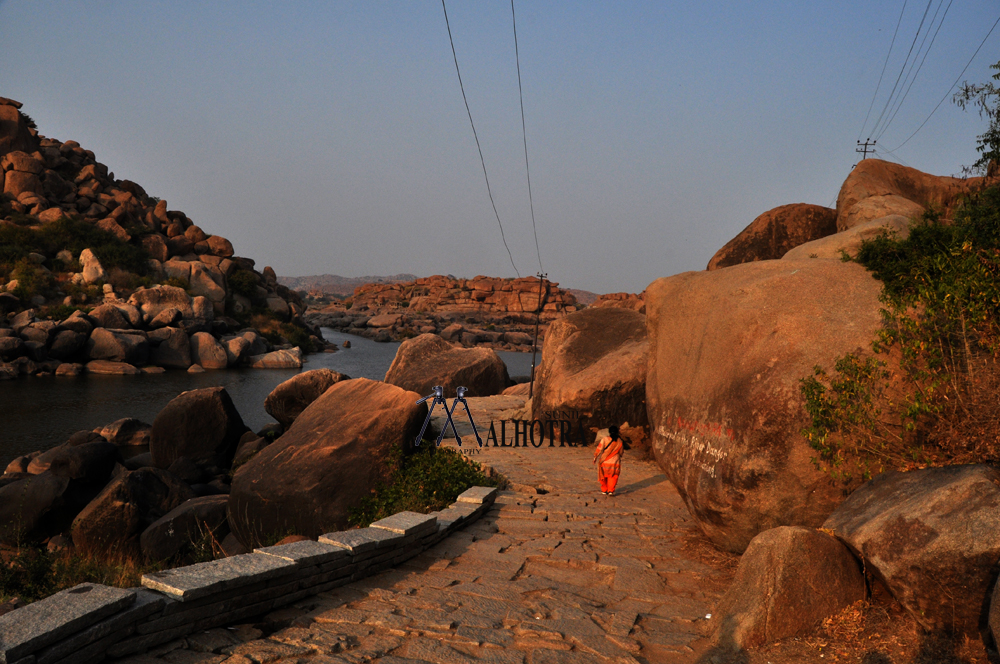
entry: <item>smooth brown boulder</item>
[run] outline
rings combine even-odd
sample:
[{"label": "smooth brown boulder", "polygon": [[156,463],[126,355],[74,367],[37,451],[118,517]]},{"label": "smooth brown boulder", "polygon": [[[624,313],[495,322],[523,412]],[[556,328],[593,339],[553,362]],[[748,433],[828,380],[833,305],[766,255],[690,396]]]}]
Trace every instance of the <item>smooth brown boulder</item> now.
[{"label": "smooth brown boulder", "polygon": [[157,468],[165,468],[182,456],[203,465],[228,466],[232,459],[240,439],[247,428],[236,409],[228,392],[222,386],[187,391],[170,401],[157,415],[151,428],[150,451]]},{"label": "smooth brown boulder", "polygon": [[804,203],[779,206],[763,213],[718,251],[708,263],[707,270],[713,270],[748,262],[777,259],[796,246],[836,233],[837,229],[837,210]]},{"label": "smooth brown boulder", "polygon": [[427,413],[427,404],[416,405],[418,394],[381,382],[364,379],[337,382],[304,410],[284,434],[234,472],[228,511],[230,527],[242,543],[253,546],[273,535],[299,534],[315,538],[321,534],[346,527],[349,511],[389,476],[389,461],[399,451],[409,451]]},{"label": "smooth brown boulder", "polygon": [[868,352],[881,323],[879,295],[882,287],[861,265],[837,261],[758,261],[716,271],[689,272],[655,281],[646,291],[649,356],[646,394],[654,457],[683,497],[697,524],[719,548],[741,553],[758,532],[783,525],[819,526],[843,499],[843,489],[812,464],[817,455],[800,432],[807,422],[800,380],[812,375],[816,364],[831,372],[835,359],[849,352]]},{"label": "smooth brown boulder", "polygon": [[294,348],[290,350],[283,349],[274,351],[261,355],[250,355],[247,361],[252,368],[269,369],[282,369],[301,368],[302,364],[302,356],[300,348]]},{"label": "smooth brown boulder", "polygon": [[855,258],[863,243],[884,234],[890,234],[899,240],[907,239],[912,223],[909,218],[899,215],[890,215],[856,225],[845,231],[803,244],[791,250],[783,256],[781,260],[830,259],[841,260],[843,253]]},{"label": "smooth brown boulder", "polygon": [[175,308],[180,310],[184,319],[193,317],[193,312],[191,298],[183,288],[165,285],[159,285],[152,288],[142,288],[135,291],[130,297],[128,302],[139,309],[146,320],[152,320],[165,309]]},{"label": "smooth brown boulder", "polygon": [[267,397],[264,404],[265,409],[270,415],[287,429],[303,410],[320,396],[330,387],[336,383],[345,380],[350,380],[349,376],[327,369],[317,369],[301,373],[279,384]]},{"label": "smooth brown boulder", "polygon": [[117,446],[136,446],[149,445],[150,439],[151,425],[134,418],[123,418],[100,428],[94,430],[109,442]]},{"label": "smooth brown boulder", "polygon": [[74,545],[79,552],[108,555],[140,553],[139,537],[148,526],[184,502],[195,497],[194,492],[185,484],[164,470],[156,468],[143,468],[135,471],[126,471],[114,478],[74,519],[71,530]]},{"label": "smooth brown boulder", "polygon": [[633,425],[646,425],[646,379],[648,347],[645,316],[635,311],[616,308],[588,309],[568,315],[551,323],[545,337],[540,365],[537,369],[532,404],[532,418],[542,420],[579,420],[585,429],[598,429],[627,422]]},{"label": "smooth brown boulder", "polygon": [[61,445],[46,451],[31,460],[27,470],[30,474],[39,474],[46,472],[71,480],[81,480],[89,484],[103,485],[107,482],[118,459],[118,451],[114,445],[100,438],[98,442],[88,442],[77,445],[67,444]]},{"label": "smooth brown boulder", "polygon": [[89,316],[94,322],[97,327],[113,329],[130,329],[132,326],[125,314],[112,304],[102,304],[90,311]]},{"label": "smooth brown boulder", "polygon": [[56,333],[48,350],[49,356],[55,359],[62,360],[66,360],[73,357],[85,346],[88,336],[85,334],[71,330],[63,330]]},{"label": "smooth brown boulder", "polygon": [[719,621],[715,639],[719,645],[728,648],[753,648],[811,630],[825,619],[866,596],[865,579],[858,562],[844,544],[832,536],[810,528],[782,526],[762,532],[752,540],[740,560],[735,577],[715,610],[713,619]]},{"label": "smooth brown boulder", "polygon": [[978,637],[980,625],[985,622],[988,602],[1000,565],[1000,469],[982,465],[965,465],[916,470],[907,473],[889,472],[876,477],[856,490],[823,524],[848,545],[923,629]]},{"label": "smooth brown boulder", "polygon": [[138,375],[143,372],[133,365],[123,362],[104,360],[93,360],[84,365],[87,373],[102,375]]},{"label": "smooth brown boulder", "polygon": [[190,350],[191,362],[199,365],[208,370],[226,369],[228,362],[228,357],[225,349],[209,332],[197,332],[190,336]]},{"label": "smooth brown boulder", "polygon": [[145,334],[139,331],[113,330],[99,327],[94,329],[85,345],[86,357],[91,360],[105,360],[113,362],[123,362],[135,365],[145,365],[149,357],[149,344]]},{"label": "smooth brown boulder", "polygon": [[69,479],[48,472],[36,475],[26,476],[0,487],[0,542],[11,545],[19,545],[34,538],[46,529],[45,524],[49,516],[56,516],[63,503],[63,495],[69,485]]},{"label": "smooth brown boulder", "polygon": [[402,342],[386,375],[385,382],[424,395],[430,394],[434,386],[442,385],[446,397],[453,398],[457,386],[466,386],[470,397],[480,397],[500,394],[511,383],[506,366],[494,350],[485,348],[456,348],[435,334],[423,334]]},{"label": "smooth brown boulder", "polygon": [[[923,208],[932,207],[943,214],[946,219],[950,217],[963,196],[982,187],[984,178],[977,177],[964,179],[931,175],[902,165],[875,159],[866,159],[858,163],[844,182],[837,198],[837,231],[844,231],[856,224],[890,214],[901,214],[908,216],[922,213]],[[863,207],[871,207],[873,203],[864,204],[864,199],[882,197],[881,201],[875,203],[876,208],[862,214]],[[906,200],[915,205],[907,207]],[[861,203],[861,208],[855,209]]]},{"label": "smooth brown boulder", "polygon": [[145,558],[150,561],[167,561],[179,557],[203,540],[221,542],[230,532],[226,526],[228,498],[225,494],[192,498],[182,503],[146,528],[140,536],[140,547]]},{"label": "smooth brown boulder", "polygon": [[165,327],[150,333],[151,339],[155,333],[160,340],[158,345],[151,347],[149,363],[157,366],[172,369],[188,369],[192,364],[190,339],[183,329],[170,327]]},{"label": "smooth brown boulder", "polygon": [[38,142],[32,135],[26,121],[19,111],[20,103],[9,100],[5,100],[13,103],[0,103],[0,156],[4,156],[13,151],[22,151],[30,154],[38,149]]}]

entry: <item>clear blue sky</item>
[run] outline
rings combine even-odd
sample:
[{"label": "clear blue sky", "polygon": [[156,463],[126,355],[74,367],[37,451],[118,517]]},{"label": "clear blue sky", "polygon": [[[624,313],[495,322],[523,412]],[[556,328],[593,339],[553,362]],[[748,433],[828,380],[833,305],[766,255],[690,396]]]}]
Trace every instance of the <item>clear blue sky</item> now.
[{"label": "clear blue sky", "polygon": [[[46,136],[79,141],[120,177],[136,181],[209,231],[230,238],[238,252],[289,276],[328,273],[350,276],[397,273],[514,276],[494,218],[457,81],[440,2],[193,2],[0,0],[0,95],[20,100]],[[537,230],[544,268],[561,285],[601,292],[640,291],[655,278],[703,268],[713,253],[763,211],[790,202],[830,204],[857,157],[854,151],[903,2],[515,2],[516,9]],[[506,0],[450,0],[448,10],[462,74],[508,242],[521,275],[537,272],[524,169],[510,8]],[[878,144],[892,149],[912,133],[944,95],[1000,13],[996,1],[976,0],[951,5],[918,79]],[[975,114],[961,111],[948,101],[897,155],[908,164],[934,174],[951,174],[975,160],[975,138],[986,126]],[[913,1],[907,6],[869,125],[882,108],[927,4]],[[999,27],[963,77],[984,82],[1000,55]]]}]

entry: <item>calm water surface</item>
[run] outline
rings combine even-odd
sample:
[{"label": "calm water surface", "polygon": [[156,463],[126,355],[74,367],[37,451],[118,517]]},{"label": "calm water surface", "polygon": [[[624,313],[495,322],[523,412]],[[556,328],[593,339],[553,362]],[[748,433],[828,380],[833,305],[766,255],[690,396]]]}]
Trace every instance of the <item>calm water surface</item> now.
[{"label": "calm water surface", "polygon": [[[298,373],[297,369],[279,370],[231,369],[194,374],[181,371],[171,371],[156,375],[122,376],[87,375],[76,377],[33,377],[0,382],[0,471],[15,457],[37,450],[46,449],[62,443],[74,432],[104,425],[124,417],[134,417],[151,424],[157,413],[173,398],[186,390],[223,385],[231,396],[245,423],[255,431],[274,420],[263,409],[264,399],[278,384]],[[352,347],[332,353],[308,355],[302,371],[326,367],[350,376],[382,380],[396,353],[400,343],[376,343],[371,340],[323,328],[324,337],[342,347],[343,340],[350,340]],[[530,375],[531,353],[499,352],[511,376]]]}]

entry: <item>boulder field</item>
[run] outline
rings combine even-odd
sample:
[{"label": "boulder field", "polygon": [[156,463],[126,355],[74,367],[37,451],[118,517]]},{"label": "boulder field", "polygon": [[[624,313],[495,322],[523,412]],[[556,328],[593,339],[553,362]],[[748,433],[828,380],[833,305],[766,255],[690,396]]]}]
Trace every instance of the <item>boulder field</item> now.
[{"label": "boulder field", "polygon": [[[213,540],[229,555],[261,541],[290,534],[311,536],[347,526],[348,511],[371,493],[393,468],[390,461],[409,451],[428,409],[415,403],[419,395],[382,382],[350,378],[322,369],[297,375],[274,390],[267,400],[270,409],[289,418],[289,427],[274,423],[258,433],[248,431],[224,387],[185,391],[166,405],[150,425],[128,418],[72,436],[62,445],[13,459],[0,476],[0,543],[11,546],[62,538],[79,551],[95,555],[141,557],[149,561],[179,561],[192,556],[195,547]],[[137,454],[126,448],[149,444],[150,452]]]},{"label": "boulder field", "polygon": [[[253,260],[236,256],[230,240],[206,233],[181,211],[168,210],[167,202],[150,196],[137,183],[118,179],[93,154],[75,142],[42,137],[20,111],[21,103],[0,97],[0,226],[23,229],[18,244],[37,246],[35,251],[13,257],[0,273],[0,349],[0,379],[26,374],[54,372],[60,363],[74,365],[97,360],[93,373],[137,373],[126,365],[152,365],[167,368],[216,368],[244,361],[245,349],[227,339],[245,327],[254,306],[275,322],[294,325],[319,348],[324,345],[316,329],[308,330],[300,318],[305,308],[299,296],[278,284],[272,268],[257,271]],[[72,326],[48,313],[57,306],[78,308],[90,316]],[[97,244],[72,250],[33,239],[46,233],[67,243],[82,235]],[[139,275],[114,264],[103,264],[99,256],[132,256],[129,270],[144,268]],[[247,365],[270,367],[279,363],[277,358],[248,360]],[[65,376],[81,371],[71,366],[61,371]],[[153,282],[161,288],[135,287]],[[295,360],[285,357],[285,363],[295,367]],[[273,350],[256,347],[259,355]]]}]

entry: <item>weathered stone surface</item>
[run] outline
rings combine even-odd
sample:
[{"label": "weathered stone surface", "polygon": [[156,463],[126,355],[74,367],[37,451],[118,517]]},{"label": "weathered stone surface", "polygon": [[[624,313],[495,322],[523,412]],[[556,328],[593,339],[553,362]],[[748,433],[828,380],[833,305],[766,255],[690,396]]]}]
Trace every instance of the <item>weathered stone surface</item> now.
[{"label": "weathered stone surface", "polygon": [[59,327],[74,331],[89,336],[94,327],[94,321],[86,314],[81,311],[76,311],[67,318],[61,322]]},{"label": "weathered stone surface", "polygon": [[414,535],[418,537],[437,529],[437,522],[434,516],[404,511],[371,523],[370,527],[383,529],[406,536]]},{"label": "weathered stone surface", "polygon": [[108,360],[92,360],[85,365],[86,371],[89,373],[101,375],[138,375],[142,373],[140,369],[128,363]]},{"label": "weathered stone surface", "polygon": [[97,497],[86,506],[73,522],[71,533],[74,545],[82,552],[101,553],[139,553],[139,536],[147,527],[185,501],[195,497],[193,490],[166,471],[155,468],[143,468],[135,471],[127,471],[114,478]]},{"label": "weathered stone surface", "polygon": [[38,149],[37,140],[33,137],[27,124],[18,109],[20,104],[15,105],[7,104],[0,104],[0,155],[5,155],[12,151],[21,151],[27,153],[31,153]]},{"label": "weathered stone surface", "polygon": [[244,554],[218,560],[143,575],[142,580],[143,586],[156,590],[181,601],[192,601],[219,591],[246,586],[262,581],[290,574],[296,569],[295,563],[274,556],[253,554]]},{"label": "weathered stone surface", "polygon": [[257,543],[269,533],[286,532],[314,537],[333,529],[346,526],[348,511],[379,482],[385,481],[387,469],[385,461],[394,449],[409,450],[426,414],[426,404],[415,405],[419,395],[391,385],[365,379],[337,382],[302,412],[285,433],[235,472],[230,495],[229,514],[230,526],[244,544]]},{"label": "weathered stone surface", "polygon": [[72,480],[80,480],[82,483],[102,487],[106,484],[118,459],[118,452],[116,446],[102,439],[75,445],[69,443],[52,448],[35,457],[28,466],[28,472],[36,475],[48,471],[57,476]]},{"label": "weathered stone surface", "polygon": [[753,261],[778,259],[794,247],[837,233],[837,210],[809,204],[801,203],[780,206],[761,214],[748,226],[719,250],[708,263],[707,269],[712,270]]},{"label": "weathered stone surface", "polygon": [[228,358],[225,348],[208,332],[197,332],[190,336],[190,354],[191,362],[198,365],[207,370],[225,369],[228,364]]},{"label": "weathered stone surface", "polygon": [[95,584],[83,583],[28,605],[16,611],[0,616],[0,661],[12,663],[18,662],[24,657],[73,634],[135,603],[136,594],[132,591]]},{"label": "weathered stone surface", "polygon": [[149,445],[151,426],[135,418],[123,418],[100,428],[97,432],[109,442],[119,446]]},{"label": "weathered stone surface", "polygon": [[385,529],[369,527],[346,531],[329,533],[320,536],[318,542],[338,546],[357,554],[381,547],[387,547],[399,542],[404,536],[398,533]]},{"label": "weathered stone surface", "polygon": [[29,192],[40,196],[44,194],[42,183],[38,176],[32,173],[11,170],[6,172],[4,183],[4,193],[12,196],[18,198],[22,195]]},{"label": "weathered stone surface", "polygon": [[[303,410],[320,396],[332,385],[343,380],[350,380],[349,376],[327,369],[318,369],[303,372],[279,384],[267,397],[264,404],[265,410],[286,429]],[[242,338],[236,338],[245,342]]]},{"label": "weathered stone surface", "polygon": [[105,278],[105,272],[99,260],[89,248],[86,248],[80,252],[79,261],[82,267],[82,272],[84,280],[88,283],[93,283]]},{"label": "weathered stone surface", "polygon": [[302,357],[300,349],[297,348],[289,350],[280,350],[274,351],[261,355],[253,355],[249,357],[249,364],[252,368],[269,369],[280,369],[301,368],[302,364]]},{"label": "weathered stone surface", "polygon": [[86,334],[69,330],[63,330],[56,333],[48,350],[49,356],[59,360],[66,360],[72,358],[83,349],[88,338]]},{"label": "weathered stone surface", "polygon": [[821,239],[805,243],[791,250],[782,257],[783,260],[828,259],[841,259],[843,251],[855,258],[863,242],[874,238],[883,233],[889,233],[901,240],[908,238],[911,225],[910,219],[900,215],[890,215],[855,225],[845,231],[831,235]]},{"label": "weathered stone surface", "polygon": [[784,526],[762,532],[753,539],[742,556],[734,580],[714,613],[718,623],[716,638],[721,645],[752,648],[810,630],[823,620],[866,596],[865,580],[858,563],[848,549],[834,537],[810,528]]},{"label": "weathered stone surface", "polygon": [[498,489],[491,487],[471,487],[458,496],[456,502],[461,503],[484,504],[489,504],[493,502],[498,494]]},{"label": "weathered stone surface", "polygon": [[151,433],[150,450],[157,468],[165,468],[179,458],[185,457],[193,461],[225,467],[229,465],[241,437],[247,429],[225,388],[217,387],[193,390],[183,393],[169,402],[154,420]]},{"label": "weathered stone surface", "polygon": [[649,349],[647,401],[654,455],[670,480],[675,484],[702,530],[721,548],[740,553],[758,532],[782,525],[818,526],[842,500],[842,491],[810,461],[815,454],[800,433],[806,421],[799,380],[812,374],[815,364],[831,369],[835,357],[868,348],[881,324],[879,297],[881,286],[862,266],[838,261],[798,261],[762,261],[709,272],[689,272],[656,281],[647,290]]},{"label": "weathered stone surface", "polygon": [[241,335],[225,341],[224,346],[226,350],[227,358],[229,366],[235,366],[241,364],[247,354],[250,347],[250,342]]},{"label": "weathered stone surface", "polygon": [[174,308],[179,310],[184,318],[192,318],[193,314],[191,299],[182,287],[159,285],[152,288],[142,288],[135,291],[129,299],[129,303],[139,308],[146,319],[152,320],[164,310]]},{"label": "weathered stone surface", "polygon": [[149,360],[151,364],[170,369],[186,369],[192,365],[191,344],[189,337],[181,328],[166,327],[159,330],[165,336],[158,345],[151,348]]},{"label": "weathered stone surface", "polygon": [[307,539],[294,542],[255,549],[254,553],[274,556],[295,563],[300,567],[330,563],[340,560],[349,560],[351,551],[342,547]]},{"label": "weathered stone surface", "polygon": [[992,589],[1000,558],[1000,471],[990,466],[968,465],[923,469],[905,473],[891,472],[882,474],[858,488],[824,523],[865,562],[866,569],[874,573],[923,628],[976,636],[984,615],[985,601]]},{"label": "weathered stone surface", "polygon": [[103,304],[94,308],[89,315],[97,327],[116,329],[130,329],[132,326],[126,316],[115,306],[111,304]]},{"label": "weathered stone surface", "polygon": [[182,312],[176,308],[172,307],[162,311],[154,317],[152,319],[149,324],[150,328],[155,329],[173,326],[183,318]]},{"label": "weathered stone surface", "polygon": [[100,327],[94,329],[85,345],[86,357],[92,360],[107,360],[113,362],[124,362],[134,365],[146,364],[149,357],[149,344],[144,333],[138,332],[130,333],[120,330],[111,330]]},{"label": "weathered stone surface", "polygon": [[226,524],[226,512],[228,497],[224,495],[193,498],[182,503],[148,527],[140,537],[141,550],[147,560],[156,561],[169,560],[183,553],[185,548],[195,541],[209,534],[220,542],[229,533]]},{"label": "weathered stone surface", "polygon": [[208,236],[207,241],[212,254],[221,257],[232,257],[234,254],[234,249],[229,240],[220,236]]},{"label": "weathered stone surface", "polygon": [[385,378],[386,382],[423,395],[429,394],[434,386],[443,386],[447,397],[451,397],[458,386],[468,387],[468,396],[488,396],[500,394],[511,382],[505,365],[493,349],[481,348],[456,348],[435,334],[422,334],[401,344]]},{"label": "weathered stone surface", "polygon": [[[646,424],[646,369],[648,350],[645,316],[637,312],[618,308],[589,309],[573,313],[550,324],[543,348],[541,365],[536,374],[531,416],[536,419],[578,419],[585,428],[595,429],[627,422],[635,426]],[[564,413],[575,411],[572,418]]]},{"label": "weathered stone surface", "polygon": [[50,472],[45,472],[40,474],[22,478],[16,481],[0,486],[0,541],[7,544],[16,545],[26,539],[30,539],[33,532],[44,527],[44,520],[51,512],[56,511],[62,506],[64,494],[70,482],[66,477],[59,477]]},{"label": "weathered stone surface", "polygon": [[843,231],[860,223],[892,214],[899,214],[909,217],[922,215],[924,208],[930,206],[943,213],[945,218],[949,218],[962,196],[983,186],[983,178],[958,178],[934,176],[905,166],[876,159],[864,159],[854,168],[842,186],[837,199],[837,231]]}]

